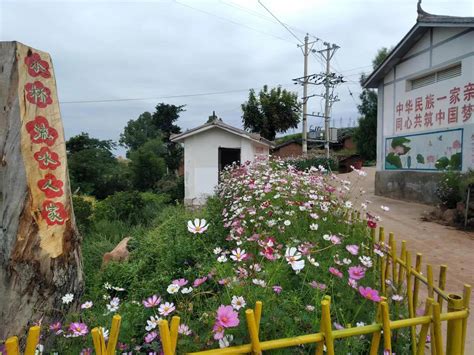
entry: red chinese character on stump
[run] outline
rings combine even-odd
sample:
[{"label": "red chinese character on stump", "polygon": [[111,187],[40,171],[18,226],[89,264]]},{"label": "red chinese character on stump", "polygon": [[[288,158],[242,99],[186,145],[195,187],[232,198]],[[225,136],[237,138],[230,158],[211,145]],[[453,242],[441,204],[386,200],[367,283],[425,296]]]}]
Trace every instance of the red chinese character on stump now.
[{"label": "red chinese character on stump", "polygon": [[46,221],[48,225],[62,225],[67,219],[67,213],[64,206],[61,202],[56,202],[49,200],[43,201],[43,207],[41,211],[41,215]]},{"label": "red chinese character on stump", "polygon": [[46,174],[44,178],[44,179],[39,180],[37,184],[39,189],[44,192],[47,198],[54,198],[59,197],[63,195],[63,185],[64,185],[62,181],[57,179],[53,174]]},{"label": "red chinese character on stump", "polygon": [[462,110],[463,122],[464,122],[468,121],[471,117],[472,113],[474,109],[474,105],[472,104],[467,105],[467,104],[463,106]]},{"label": "red chinese character on stump", "polygon": [[403,111],[404,109],[404,106],[400,101],[396,107],[396,111],[399,116]]},{"label": "red chinese character on stump", "polygon": [[54,170],[55,169],[60,165],[61,165],[58,154],[52,151],[48,148],[44,147],[39,151],[34,154],[34,159],[39,163],[40,169],[45,170],[50,169]]},{"label": "red chinese character on stump", "polygon": [[454,87],[454,88],[450,90],[450,104],[454,105],[455,104],[461,101],[459,96],[460,92],[460,88],[458,87]]},{"label": "red chinese character on stump", "polygon": [[436,122],[437,120],[440,126],[442,123],[445,119],[445,112],[441,110],[439,110],[439,111],[436,115]]},{"label": "red chinese character on stump", "polygon": [[396,118],[396,131],[400,131],[404,128],[402,127],[403,125],[403,121],[401,117],[397,117],[399,118]]},{"label": "red chinese character on stump", "polygon": [[25,57],[25,64],[27,65],[28,69],[28,74],[33,77],[41,76],[41,77],[45,78],[49,78],[51,77],[51,73],[49,71],[49,65],[47,61],[42,60],[39,54],[37,53],[33,53],[29,56]]},{"label": "red chinese character on stump", "polygon": [[435,108],[434,107],[434,95],[432,94],[430,94],[425,97],[425,108],[426,110]]},{"label": "red chinese character on stump", "polygon": [[409,114],[412,110],[413,112],[413,101],[410,99],[406,101],[405,106],[405,111]]},{"label": "red chinese character on stump", "polygon": [[417,97],[415,100],[415,112],[418,112],[423,111],[423,98],[421,97]]},{"label": "red chinese character on stump", "polygon": [[455,107],[450,107],[448,110],[448,124],[455,123],[459,122],[458,121],[458,108],[457,106]]},{"label": "red chinese character on stump", "polygon": [[421,114],[416,114],[414,121],[414,128],[421,127],[422,125],[422,118]]},{"label": "red chinese character on stump", "polygon": [[424,126],[427,127],[431,127],[433,124],[433,113],[430,111],[429,111],[425,113],[424,118]]},{"label": "red chinese character on stump", "polygon": [[469,101],[472,99],[474,99],[474,83],[469,82],[469,83],[464,86],[464,101]]},{"label": "red chinese character on stump", "polygon": [[53,145],[58,136],[57,131],[53,128],[49,126],[49,123],[45,117],[41,116],[36,116],[34,120],[29,122],[25,124],[26,129],[30,135],[31,142],[38,144],[45,143],[49,146]]},{"label": "red chinese character on stump", "polygon": [[25,85],[26,97],[29,102],[36,105],[40,108],[44,108],[48,105],[52,103],[52,99],[50,96],[51,92],[49,88],[45,87],[41,82],[37,81],[33,83],[28,83]]},{"label": "red chinese character on stump", "polygon": [[410,129],[412,126],[412,122],[410,118],[408,116],[406,120],[405,119],[405,124],[404,124],[406,129]]}]

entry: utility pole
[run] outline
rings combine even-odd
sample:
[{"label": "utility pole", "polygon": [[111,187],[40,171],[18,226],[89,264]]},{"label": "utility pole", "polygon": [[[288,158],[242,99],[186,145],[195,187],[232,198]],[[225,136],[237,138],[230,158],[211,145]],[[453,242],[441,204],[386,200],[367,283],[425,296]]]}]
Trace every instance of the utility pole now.
[{"label": "utility pole", "polygon": [[303,119],[302,136],[302,151],[303,155],[307,155],[307,105],[308,99],[307,92],[307,88],[309,80],[308,73],[308,57],[311,51],[313,46],[316,41],[309,42],[309,36],[310,35],[306,34],[303,45],[298,45],[302,50],[304,58],[304,74],[302,79],[303,87],[303,114],[302,121]]},{"label": "utility pole", "polygon": [[325,96],[324,94],[325,102],[325,110],[324,114],[325,128],[325,142],[326,158],[329,159],[330,126],[330,111],[332,98],[330,92],[331,87],[333,87],[333,83],[331,83],[330,76],[331,78],[330,62],[334,54],[339,47],[337,45],[324,42],[326,49],[317,51],[322,55],[326,62],[326,68],[324,84],[325,88]]}]

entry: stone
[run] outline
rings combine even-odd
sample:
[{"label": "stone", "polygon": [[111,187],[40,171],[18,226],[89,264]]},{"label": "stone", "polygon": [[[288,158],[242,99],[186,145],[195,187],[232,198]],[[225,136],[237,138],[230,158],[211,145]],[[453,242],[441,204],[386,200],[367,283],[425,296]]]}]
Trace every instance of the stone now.
[{"label": "stone", "polygon": [[448,209],[444,211],[443,216],[443,220],[449,225],[455,225],[458,218],[458,213],[457,209]]},{"label": "stone", "polygon": [[126,237],[110,252],[104,254],[103,259],[103,265],[105,265],[111,261],[115,261],[119,262],[128,260],[129,255],[128,244],[129,240],[131,239],[130,237]]}]

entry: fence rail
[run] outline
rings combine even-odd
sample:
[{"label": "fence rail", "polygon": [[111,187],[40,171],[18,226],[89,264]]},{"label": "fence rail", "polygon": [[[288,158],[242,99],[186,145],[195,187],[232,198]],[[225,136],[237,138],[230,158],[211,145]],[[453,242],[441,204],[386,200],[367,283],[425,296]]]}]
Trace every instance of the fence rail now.
[{"label": "fence rail", "polygon": [[[292,347],[307,344],[316,344],[316,355],[322,355],[325,347],[328,355],[335,355],[334,344],[335,340],[363,335],[372,335],[370,355],[378,354],[382,343],[383,354],[392,354],[392,330],[409,328],[411,339],[411,355],[421,355],[425,353],[426,340],[429,332],[431,339],[431,355],[464,355],[471,293],[471,286],[465,283],[462,295],[446,293],[446,285],[447,265],[440,265],[438,285],[434,284],[432,265],[426,264],[426,277],[422,273],[422,254],[417,252],[413,266],[412,254],[407,248],[406,241],[402,241],[399,257],[397,254],[397,247],[393,233],[389,234],[388,243],[385,242],[385,233],[383,227],[379,227],[378,236],[374,228],[372,232],[372,239],[374,243],[387,246],[384,257],[379,258],[375,266],[380,274],[380,288],[383,296],[378,305],[376,318],[374,324],[358,327],[332,330],[330,311],[331,299],[327,295],[321,302],[321,312],[320,331],[316,333],[281,339],[261,341],[259,336],[260,324],[263,306],[262,302],[256,302],[254,309],[247,309],[245,313],[250,343],[244,345],[189,353],[191,355],[260,354],[264,351]],[[120,329],[121,318],[118,314],[113,317],[109,340],[106,344],[100,328],[95,328],[91,331],[96,355],[114,355]],[[409,319],[391,320],[387,300],[387,284],[394,287],[399,291],[405,288],[407,296]],[[162,320],[159,325],[162,347],[165,355],[176,355],[180,317],[174,316],[169,324],[167,320]],[[40,336],[40,326],[30,327],[26,343],[25,355],[33,355]],[[421,284],[425,284],[427,291],[423,316],[416,316],[415,311],[419,301]],[[5,343],[8,355],[20,355],[18,337],[11,337]],[[447,322],[446,345],[443,344],[442,322]],[[447,306],[443,314],[443,308],[445,301]]]}]

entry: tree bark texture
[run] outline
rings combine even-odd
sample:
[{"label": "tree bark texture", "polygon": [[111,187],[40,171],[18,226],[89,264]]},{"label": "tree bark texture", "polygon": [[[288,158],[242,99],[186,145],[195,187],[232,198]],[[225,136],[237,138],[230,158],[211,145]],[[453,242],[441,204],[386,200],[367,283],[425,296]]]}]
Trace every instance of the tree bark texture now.
[{"label": "tree bark texture", "polygon": [[74,218],[68,174],[64,133],[60,113],[53,67],[49,54],[29,47],[17,42],[0,42],[0,340],[13,335],[24,335],[26,329],[34,323],[62,318],[67,310],[61,299],[64,294],[72,292],[78,300],[83,288],[83,281],[80,240]]}]

